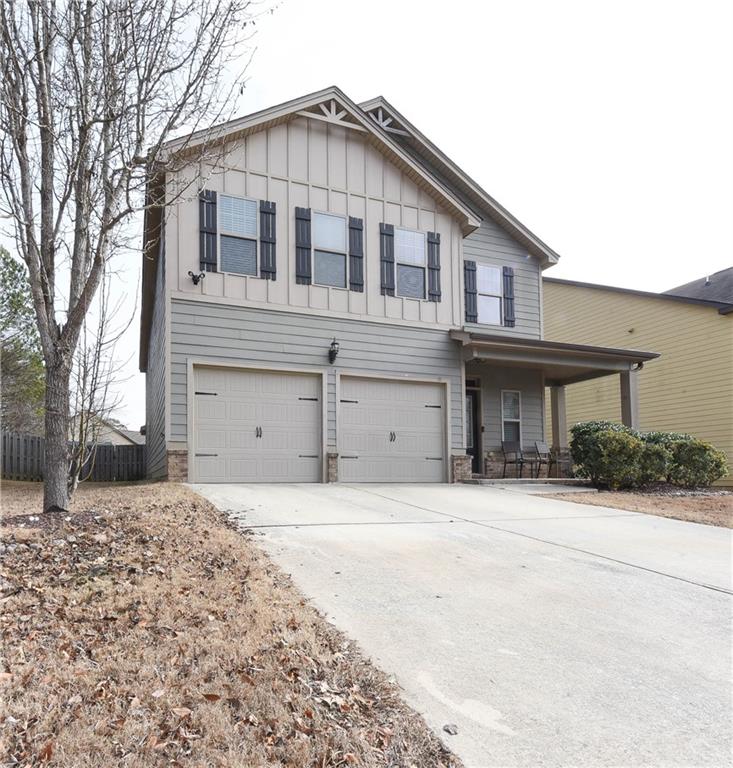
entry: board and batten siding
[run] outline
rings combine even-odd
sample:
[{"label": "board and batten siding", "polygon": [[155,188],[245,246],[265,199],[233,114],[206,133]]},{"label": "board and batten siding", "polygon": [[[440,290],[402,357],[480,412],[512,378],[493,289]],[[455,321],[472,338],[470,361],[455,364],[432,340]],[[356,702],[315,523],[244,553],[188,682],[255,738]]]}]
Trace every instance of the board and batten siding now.
[{"label": "board and batten siding", "polygon": [[[733,315],[720,315],[715,307],[619,292],[597,287],[592,288],[545,281],[544,288],[546,337],[552,340],[648,350],[660,353],[660,358],[647,363],[639,374],[640,427],[644,431],[676,431],[690,433],[726,452],[733,473]],[[591,419],[621,420],[618,375],[570,385],[566,390],[568,425]],[[732,485],[733,476],[720,481]]]},{"label": "board and batten siding", "polygon": [[481,421],[484,429],[481,436],[483,452],[500,452],[502,439],[502,414],[501,391],[506,390],[519,391],[521,395],[521,441],[525,451],[533,451],[535,441],[544,441],[544,424],[543,420],[544,402],[544,382],[542,372],[538,370],[501,367],[487,361],[482,363],[468,363],[466,367],[466,379],[480,379]]},{"label": "board and batten siding", "polygon": [[[187,189],[169,205],[166,227],[166,244],[169,267],[168,286],[173,293],[243,306],[285,308],[316,314],[453,327],[462,326],[461,228],[451,215],[390,162],[358,131],[297,117],[287,123],[265,129],[232,142],[216,166],[203,171],[198,165],[185,168],[169,183],[171,200],[180,188]],[[199,221],[197,191],[201,186],[223,193],[276,203],[277,280],[272,281],[246,275],[211,273],[196,287],[187,272],[199,272]],[[359,218],[364,221],[364,293],[316,285],[297,285],[295,279],[295,207]],[[424,232],[433,231],[441,234],[441,270],[442,300],[438,302],[380,295],[379,225],[383,222]]]},{"label": "board and batten siding", "polygon": [[492,220],[486,219],[477,230],[466,237],[463,242],[464,258],[478,263],[501,267],[508,266],[514,268],[515,314],[516,322],[514,327],[507,327],[500,325],[465,324],[467,330],[495,335],[536,338],[542,338],[541,307],[541,267],[538,260],[528,255],[527,250],[505,232]]},{"label": "board and batten siding", "polygon": [[165,256],[161,247],[156,273],[155,296],[151,323],[146,376],[146,434],[147,456],[147,477],[155,479],[165,477],[167,469],[165,424],[166,418],[166,327],[165,278]]},{"label": "board and batten siding", "polygon": [[[409,327],[355,320],[347,320],[186,300],[173,299],[172,303],[170,336],[171,352],[171,440],[185,444],[188,433],[188,402],[187,395],[188,361],[262,367],[327,370],[327,450],[333,450],[336,445],[336,374],[365,374],[444,381],[449,383],[450,393],[449,411],[451,448],[459,452],[463,451],[462,392],[461,361],[458,347],[445,330]],[[339,341],[340,349],[335,365],[328,365],[328,349],[333,338]]]}]

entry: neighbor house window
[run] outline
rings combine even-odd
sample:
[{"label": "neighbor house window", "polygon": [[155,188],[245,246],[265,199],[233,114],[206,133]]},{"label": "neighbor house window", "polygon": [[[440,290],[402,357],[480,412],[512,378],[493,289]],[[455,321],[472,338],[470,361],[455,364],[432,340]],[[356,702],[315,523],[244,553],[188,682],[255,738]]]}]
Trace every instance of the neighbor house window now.
[{"label": "neighbor house window", "polygon": [[521,442],[521,396],[519,391],[509,391],[505,390],[501,392],[502,400],[502,440],[509,442]]},{"label": "neighbor house window", "polygon": [[398,228],[394,229],[394,244],[396,271],[396,295],[404,297],[420,299],[425,299],[426,261],[426,233]]},{"label": "neighbor house window", "polygon": [[220,241],[220,271],[247,275],[257,275],[258,205],[256,201],[222,194],[219,198],[218,206]]},{"label": "neighbor house window", "polygon": [[501,325],[502,286],[502,273],[499,267],[482,264],[476,264],[477,276],[477,306],[478,322],[484,324]]},{"label": "neighbor house window", "polygon": [[319,213],[313,213],[312,220],[312,235],[314,254],[314,266],[313,283],[322,285],[340,288],[347,288],[346,227],[346,218],[338,215]]}]

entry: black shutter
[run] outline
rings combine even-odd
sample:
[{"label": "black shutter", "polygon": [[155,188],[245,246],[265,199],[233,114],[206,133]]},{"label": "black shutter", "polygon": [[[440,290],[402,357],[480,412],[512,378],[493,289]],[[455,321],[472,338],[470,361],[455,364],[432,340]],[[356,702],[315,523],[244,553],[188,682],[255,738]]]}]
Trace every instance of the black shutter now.
[{"label": "black shutter", "polygon": [[363,235],[363,220],[358,218],[349,217],[349,289],[358,292],[364,292],[363,256],[364,254]]},{"label": "black shutter", "polygon": [[441,302],[440,262],[440,233],[427,232],[427,241],[428,289],[428,300],[435,302]]},{"label": "black shutter", "polygon": [[275,202],[260,200],[260,277],[269,280],[276,280],[276,206]]},{"label": "black shutter", "polygon": [[381,284],[381,295],[395,296],[395,270],[394,247],[394,226],[390,224],[380,223],[380,262]]},{"label": "black shutter", "polygon": [[515,327],[515,308],[514,285],[514,272],[513,267],[503,266],[503,298],[504,308],[503,325],[507,327]]},{"label": "black shutter", "polygon": [[468,323],[474,323],[478,322],[477,300],[476,261],[464,261],[464,275],[465,307],[465,321]]},{"label": "black shutter", "polygon": [[302,208],[296,207],[295,212],[295,223],[296,227],[295,231],[296,249],[296,284],[310,285],[312,281],[311,256],[311,210],[308,208]]},{"label": "black shutter", "polygon": [[199,195],[200,239],[200,272],[217,272],[217,191],[203,189]]}]

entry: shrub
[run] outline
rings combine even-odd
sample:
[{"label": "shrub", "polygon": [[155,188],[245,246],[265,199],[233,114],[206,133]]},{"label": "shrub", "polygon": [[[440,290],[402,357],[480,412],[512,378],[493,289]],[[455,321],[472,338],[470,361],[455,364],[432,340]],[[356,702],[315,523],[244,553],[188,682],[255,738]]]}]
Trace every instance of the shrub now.
[{"label": "shrub", "polygon": [[669,469],[669,479],[675,484],[690,488],[709,485],[728,474],[727,461],[726,455],[710,444],[696,439],[691,438],[683,441],[677,441],[672,445]]},{"label": "shrub", "polygon": [[614,489],[638,487],[662,479],[687,487],[709,485],[728,474],[726,455],[710,445],[683,433],[669,432],[653,432],[641,434],[621,424],[607,421],[592,421],[575,424],[571,429],[571,456],[578,472],[590,478],[594,484],[607,486]]},{"label": "shrub", "polygon": [[614,490],[636,487],[640,482],[640,458],[644,448],[644,443],[636,435],[617,430],[604,430],[596,434],[595,441],[596,447],[593,453],[595,462],[594,470],[597,474],[599,484],[606,486]]},{"label": "shrub", "polygon": [[656,481],[667,479],[672,456],[671,452],[661,441],[660,443],[643,441],[638,459],[638,481],[639,485],[647,485]]},{"label": "shrub", "polygon": [[674,443],[693,439],[691,435],[684,433],[671,432],[653,431],[654,432],[643,433],[642,438],[646,443],[665,446],[665,448],[670,449]]},{"label": "shrub", "polygon": [[598,467],[601,459],[599,451],[598,437],[601,432],[610,432],[638,437],[638,433],[622,424],[615,422],[598,420],[578,423],[571,427],[571,439],[570,450],[572,459],[579,473],[588,476],[594,484],[599,482]]}]

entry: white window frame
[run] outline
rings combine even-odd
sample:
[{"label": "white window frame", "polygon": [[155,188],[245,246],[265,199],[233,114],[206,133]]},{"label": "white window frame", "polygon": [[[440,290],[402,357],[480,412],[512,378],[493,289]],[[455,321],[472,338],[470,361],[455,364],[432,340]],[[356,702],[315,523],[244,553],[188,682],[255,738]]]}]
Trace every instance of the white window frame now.
[{"label": "white window frame", "polygon": [[[395,285],[395,296],[418,301],[425,301],[428,299],[427,294],[427,233],[423,231],[406,227],[400,227],[394,226],[395,232],[399,230],[421,235],[423,239],[423,250],[424,258],[422,266],[411,262],[399,261],[397,253],[396,237],[394,247],[395,269],[394,281]],[[409,296],[404,296],[398,292],[398,287],[399,283],[398,276],[398,268],[400,265],[419,268],[423,270],[423,296],[420,298]]]},{"label": "white window frame", "polygon": [[[259,254],[260,228],[259,201],[255,199],[244,196],[221,192],[217,204],[217,268],[220,273],[225,274],[234,275],[240,277],[259,277],[260,271]],[[238,233],[224,231],[221,224],[220,205],[222,197],[226,197],[255,203],[256,211],[255,215],[256,227],[256,232],[255,237],[245,237]],[[222,236],[245,240],[255,241],[255,266],[256,270],[254,274],[226,271],[221,268],[221,238]]]},{"label": "white window frame", "polygon": [[[477,320],[478,324],[493,326],[503,326],[503,306],[504,302],[503,289],[503,270],[501,266],[490,263],[477,262],[476,288],[477,296]],[[478,270],[482,267],[497,269],[499,273],[499,294],[487,293],[479,290],[479,283]],[[478,297],[485,296],[492,298],[498,298],[499,302],[499,319],[497,323],[482,321],[479,312],[479,302]]]},{"label": "white window frame", "polygon": [[[505,441],[504,425],[508,422],[511,423],[517,423],[519,427],[519,443],[521,447],[523,445],[522,414],[522,394],[520,390],[506,390],[502,389],[500,394],[501,398],[501,438],[502,442]],[[519,414],[519,418],[505,418],[504,409],[504,393],[511,394],[515,394],[518,396]]]},{"label": "white window frame", "polygon": [[[343,253],[332,249],[317,247],[312,232],[311,233],[312,284],[331,289],[338,290],[349,290],[349,268],[348,247],[349,243],[348,220],[348,216],[344,214],[322,211],[313,210],[311,214],[311,221],[312,231],[314,228],[314,217],[320,215],[343,219],[345,236],[344,242],[345,250]],[[315,278],[316,274],[316,251],[344,256],[345,262],[345,286],[335,286],[317,282]]]}]

